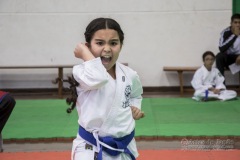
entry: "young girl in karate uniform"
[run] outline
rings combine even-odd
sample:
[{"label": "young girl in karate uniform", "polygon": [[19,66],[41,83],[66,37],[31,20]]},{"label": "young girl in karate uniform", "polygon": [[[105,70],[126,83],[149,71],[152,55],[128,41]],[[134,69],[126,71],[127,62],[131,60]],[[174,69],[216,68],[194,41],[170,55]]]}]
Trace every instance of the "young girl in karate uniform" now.
[{"label": "young girl in karate uniform", "polygon": [[137,73],[129,67],[117,62],[123,44],[124,34],[120,26],[115,20],[108,18],[97,18],[90,22],[85,31],[85,36],[86,42],[77,44],[74,53],[76,58],[82,59],[84,62],[73,67],[73,77],[79,84],[77,87],[77,98],[76,107],[79,117],[78,122],[79,126],[79,130],[76,138],[73,142],[72,153],[72,160],[101,160],[132,160],[136,158],[138,154],[134,137],[135,120],[142,118],[144,114],[141,110],[141,105],[143,89],[139,77]]},{"label": "young girl in karate uniform", "polygon": [[197,101],[206,101],[209,99],[218,99],[224,101],[236,98],[237,94],[235,91],[231,90],[227,90],[225,85],[224,84],[224,78],[217,68],[212,67],[214,63],[215,59],[215,55],[210,51],[206,51],[202,56],[203,62],[203,66],[198,69],[195,73],[191,82],[192,86],[195,90],[194,94],[193,99]]}]

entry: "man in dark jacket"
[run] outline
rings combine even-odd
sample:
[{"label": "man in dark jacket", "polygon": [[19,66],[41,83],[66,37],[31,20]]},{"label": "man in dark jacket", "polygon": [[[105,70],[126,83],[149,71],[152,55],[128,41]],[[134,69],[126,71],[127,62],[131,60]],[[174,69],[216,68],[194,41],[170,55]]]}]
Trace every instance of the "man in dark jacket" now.
[{"label": "man in dark jacket", "polygon": [[240,65],[240,14],[233,14],[231,18],[231,26],[230,26],[222,31],[220,39],[219,44],[220,53],[217,54],[216,59],[216,66],[223,76],[224,74],[224,69],[227,68],[228,70],[228,66],[234,63],[237,65]]}]

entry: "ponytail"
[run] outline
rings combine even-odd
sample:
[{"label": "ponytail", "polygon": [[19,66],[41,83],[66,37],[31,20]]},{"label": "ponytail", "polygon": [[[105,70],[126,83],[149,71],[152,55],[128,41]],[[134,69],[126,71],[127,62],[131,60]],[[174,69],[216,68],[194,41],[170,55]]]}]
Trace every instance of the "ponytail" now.
[{"label": "ponytail", "polygon": [[66,112],[69,113],[73,112],[72,111],[76,106],[77,96],[78,98],[76,87],[80,84],[74,79],[73,75],[72,77],[68,77],[68,80],[66,80],[70,85],[69,90],[70,88],[71,93],[71,97],[69,97],[66,99],[66,103],[69,105],[72,105],[68,108],[67,108]]}]

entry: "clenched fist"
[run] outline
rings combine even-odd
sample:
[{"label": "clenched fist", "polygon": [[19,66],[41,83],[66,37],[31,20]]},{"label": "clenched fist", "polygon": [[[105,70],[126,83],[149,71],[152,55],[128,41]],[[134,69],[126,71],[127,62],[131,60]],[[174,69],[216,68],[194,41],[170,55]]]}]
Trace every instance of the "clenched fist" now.
[{"label": "clenched fist", "polygon": [[89,49],[86,45],[87,44],[79,43],[76,47],[74,51],[75,57],[79,58],[85,61],[87,61],[95,58],[92,53],[91,53]]},{"label": "clenched fist", "polygon": [[143,112],[139,109],[137,107],[131,106],[132,114],[133,118],[136,120],[137,120],[144,117],[145,116],[144,113],[145,112]]}]

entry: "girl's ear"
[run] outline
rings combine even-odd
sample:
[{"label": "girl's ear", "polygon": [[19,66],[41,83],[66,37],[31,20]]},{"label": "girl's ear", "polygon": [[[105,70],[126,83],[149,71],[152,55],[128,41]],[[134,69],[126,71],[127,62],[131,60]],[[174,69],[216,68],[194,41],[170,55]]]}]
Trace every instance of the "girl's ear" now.
[{"label": "girl's ear", "polygon": [[90,48],[90,44],[87,42],[84,44],[89,48]]}]

